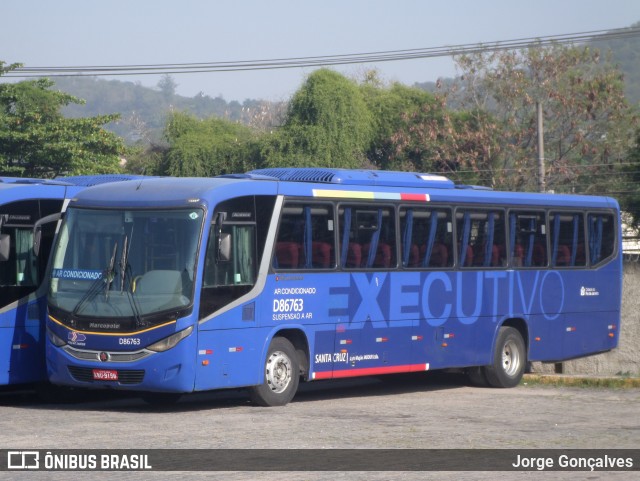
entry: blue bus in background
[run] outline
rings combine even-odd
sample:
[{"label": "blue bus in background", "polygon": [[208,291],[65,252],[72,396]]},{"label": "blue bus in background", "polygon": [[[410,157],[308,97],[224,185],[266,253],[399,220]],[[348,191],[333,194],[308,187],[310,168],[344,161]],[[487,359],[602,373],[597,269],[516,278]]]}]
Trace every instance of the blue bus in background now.
[{"label": "blue bus in background", "polygon": [[84,188],[101,183],[132,179],[138,176],[101,175],[69,177],[50,180],[4,177],[0,177],[0,386],[34,383],[46,381],[44,334],[45,330],[46,308],[45,298],[46,292],[42,287],[55,230],[55,223],[44,223],[39,231],[40,251],[37,256],[34,252],[34,226],[50,217],[55,217],[61,213],[70,199]]},{"label": "blue bus in background", "polygon": [[614,349],[618,343],[622,281],[621,228],[618,202],[608,197],[502,192],[457,185],[444,177],[419,173],[285,167],[211,178],[166,178],[103,185],[84,190],[71,201],[53,251],[49,283],[46,357],[49,381],[60,385],[142,391],[149,402],[175,400],[181,393],[247,386],[255,403],[268,406],[284,405],[294,397],[300,380],[308,381],[451,368],[464,369],[475,384],[509,388],[519,383],[528,361],[559,361]]}]

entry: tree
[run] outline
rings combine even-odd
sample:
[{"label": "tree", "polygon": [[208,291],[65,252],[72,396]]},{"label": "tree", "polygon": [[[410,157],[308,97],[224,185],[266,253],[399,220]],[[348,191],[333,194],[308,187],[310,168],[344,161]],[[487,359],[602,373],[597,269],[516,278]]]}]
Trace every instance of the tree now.
[{"label": "tree", "polygon": [[[9,83],[0,84],[0,174],[35,177],[52,177],[63,174],[70,175],[97,173],[111,173],[120,171],[119,163],[125,148],[121,139],[103,128],[105,124],[117,120],[118,115],[107,115],[88,118],[67,119],[61,115],[60,110],[63,106],[73,103],[80,104],[82,100],[62,92],[50,90],[53,83],[46,78],[33,81],[25,81],[13,84]],[[5,67],[4,62],[0,62],[0,75],[16,68],[20,65],[15,64]]]},{"label": "tree", "polygon": [[445,134],[438,151],[441,158],[456,171],[482,180],[485,185],[500,189],[533,190],[537,189],[536,168],[537,155],[536,102],[542,102],[544,110],[544,133],[548,188],[558,191],[599,193],[609,191],[619,180],[619,165],[630,145],[638,116],[624,99],[622,75],[610,62],[602,59],[597,51],[582,47],[552,46],[531,48],[519,51],[488,51],[460,56],[456,60],[462,74],[451,87],[438,94],[441,101],[462,115],[438,117],[436,113],[414,117],[395,137],[397,150],[401,152],[421,139],[431,140]]},{"label": "tree", "polygon": [[162,76],[157,85],[166,101],[170,101],[175,95],[178,84],[175,81],[168,73]]},{"label": "tree", "polygon": [[544,113],[544,138],[548,188],[559,191],[596,193],[610,190],[617,163],[624,158],[637,118],[625,99],[622,74],[595,50],[582,47],[552,46],[545,48],[532,48],[522,51],[500,52],[461,57],[458,64],[463,68],[467,93],[463,98],[463,104],[492,112],[501,127],[500,143],[503,148],[498,164],[503,169],[511,169],[515,176],[496,176],[497,183],[508,187],[534,190],[536,185],[535,166],[537,137],[535,103],[542,102]]},{"label": "tree", "polygon": [[391,170],[408,170],[414,167],[393,155],[395,150],[392,139],[393,135],[401,129],[407,117],[414,115],[425,106],[433,106],[436,102],[433,95],[419,88],[409,87],[396,82],[386,87],[379,78],[376,71],[368,71],[360,87],[365,102],[372,116],[373,136],[366,153],[368,160],[372,166],[382,169]]},{"label": "tree", "polygon": [[371,140],[373,131],[371,114],[356,83],[333,71],[326,69],[320,69],[311,74],[300,89],[295,93],[290,103],[284,123],[277,132],[265,136],[262,151],[264,162],[267,166],[311,166],[357,168],[363,166],[366,161],[365,153]]},{"label": "tree", "polygon": [[392,169],[399,170],[442,173],[457,181],[467,184],[476,184],[495,187],[492,165],[500,148],[496,134],[497,130],[495,122],[490,114],[479,112],[473,114],[463,111],[459,112],[448,109],[445,98],[439,97],[436,102],[424,103],[420,109],[403,114],[397,130],[390,140],[392,148],[389,163]]},{"label": "tree", "polygon": [[165,137],[169,145],[166,157],[165,170],[161,173],[176,176],[211,176],[228,173],[241,172],[254,168],[257,155],[257,146],[253,132],[245,126],[225,120],[216,118],[200,120],[189,114],[178,112],[172,112],[168,118],[165,130]]}]

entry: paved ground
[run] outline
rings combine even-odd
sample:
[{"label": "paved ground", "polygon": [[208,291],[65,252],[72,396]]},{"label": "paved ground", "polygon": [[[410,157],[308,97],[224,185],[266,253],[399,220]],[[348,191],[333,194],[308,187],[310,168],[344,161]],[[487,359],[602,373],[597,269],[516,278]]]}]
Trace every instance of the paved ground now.
[{"label": "paved ground", "polygon": [[[374,378],[305,384],[292,403],[282,408],[263,408],[251,406],[244,392],[236,391],[189,395],[172,407],[152,407],[135,398],[96,393],[77,403],[61,405],[41,403],[30,393],[0,392],[0,433],[3,449],[226,448],[318,449],[335,448],[512,448],[516,449],[571,448],[636,449],[640,447],[640,389],[564,388],[525,385],[505,390],[467,387],[460,377],[426,375],[381,380]],[[207,473],[211,479],[411,479],[442,479],[446,473],[313,473]],[[512,473],[458,473],[449,476],[455,479],[634,479],[631,473]],[[124,479],[161,479],[163,473],[126,473]],[[69,473],[29,473],[39,479],[69,479]],[[16,473],[0,473],[0,479],[28,479]],[[181,479],[200,479],[206,476],[201,473],[183,473]],[[122,479],[124,474],[106,473],[109,479]]]}]

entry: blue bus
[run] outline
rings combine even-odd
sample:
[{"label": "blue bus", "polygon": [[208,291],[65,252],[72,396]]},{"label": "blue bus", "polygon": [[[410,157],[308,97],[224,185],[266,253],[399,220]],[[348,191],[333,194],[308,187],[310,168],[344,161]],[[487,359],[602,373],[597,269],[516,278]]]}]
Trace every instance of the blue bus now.
[{"label": "blue bus", "polygon": [[[0,177],[0,386],[34,383],[46,381],[44,332],[45,334],[46,304],[45,300],[46,290],[42,286],[55,231],[55,223],[39,224],[51,216],[59,215],[64,209],[69,199],[86,187],[100,183],[135,178],[131,176],[103,175],[69,177],[52,180]],[[34,225],[39,225],[40,251],[37,256],[32,250]]]},{"label": "blue bus", "polygon": [[453,368],[465,369],[475,384],[509,388],[519,383],[528,361],[558,361],[610,350],[618,343],[622,278],[620,215],[617,201],[608,197],[501,192],[455,184],[444,177],[418,173],[284,167],[210,178],[167,178],[99,186],[84,190],[71,201],[51,258],[46,355],[50,382],[60,385],[142,391],[149,402],[175,400],[181,393],[247,386],[255,403],[267,406],[284,405],[294,397],[300,380],[307,381]]}]

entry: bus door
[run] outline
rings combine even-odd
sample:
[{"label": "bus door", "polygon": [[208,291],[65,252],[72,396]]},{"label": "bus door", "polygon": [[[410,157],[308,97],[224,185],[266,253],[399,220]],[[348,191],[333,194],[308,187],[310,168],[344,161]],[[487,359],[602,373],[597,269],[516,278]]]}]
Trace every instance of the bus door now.
[{"label": "bus door", "polygon": [[[259,371],[254,367],[260,365],[265,332],[259,329],[261,324],[270,324],[269,320],[261,320],[261,312],[269,312],[254,297],[241,302],[242,298],[253,290],[256,283],[267,231],[266,223],[271,219],[274,203],[273,196],[242,196],[221,202],[214,211],[204,254],[204,268],[200,288],[198,352],[201,358],[196,375],[196,390],[252,384],[259,381]],[[264,301],[271,296],[263,296]]]}]

